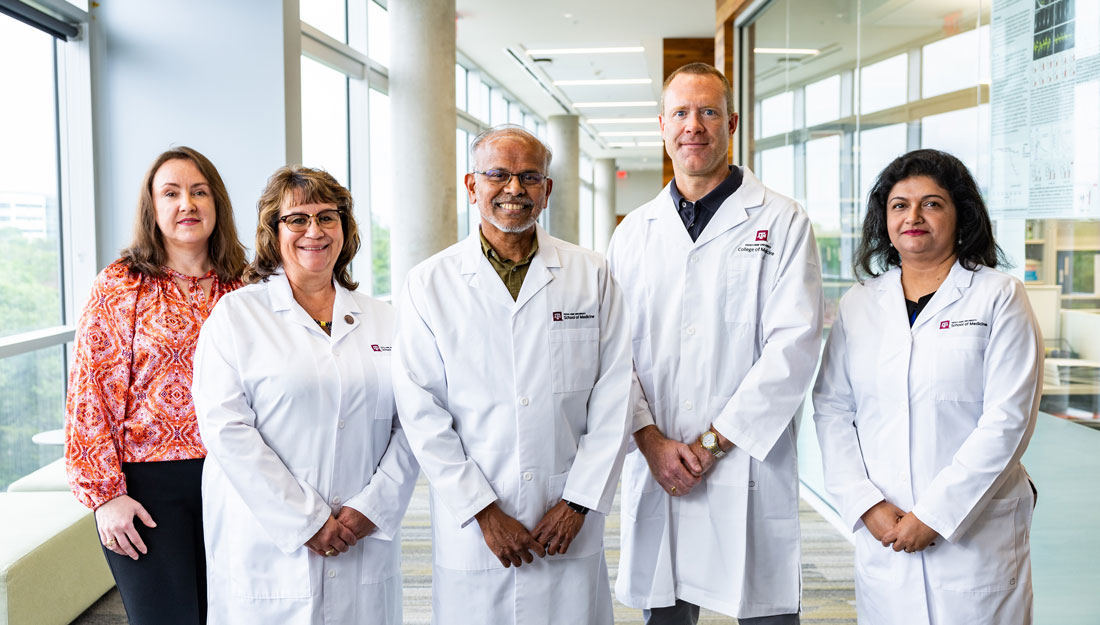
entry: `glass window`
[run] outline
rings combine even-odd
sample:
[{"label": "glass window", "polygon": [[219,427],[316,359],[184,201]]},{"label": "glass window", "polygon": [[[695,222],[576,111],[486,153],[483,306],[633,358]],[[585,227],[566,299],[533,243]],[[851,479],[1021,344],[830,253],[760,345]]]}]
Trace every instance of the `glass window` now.
[{"label": "glass window", "polygon": [[860,111],[865,114],[905,104],[907,97],[908,55],[903,53],[860,69]]},{"label": "glass window", "polygon": [[467,69],[457,63],[455,66],[456,106],[459,109],[464,111],[468,110],[467,95]]},{"label": "glass window", "polygon": [[36,434],[62,428],[65,413],[66,369],[65,346],[57,345],[0,360],[0,491],[5,490],[10,483],[61,457],[63,446],[54,442],[35,443],[32,439]]},{"label": "glass window", "polygon": [[859,170],[860,190],[857,200],[857,204],[864,205],[873,184],[881,170],[895,158],[907,152],[907,133],[906,124],[902,123],[866,130],[860,132]]},{"label": "glass window", "polygon": [[794,129],[794,95],[792,91],[788,91],[765,99],[761,103],[761,137],[767,137],[788,132]]},{"label": "glass window", "polygon": [[525,114],[523,118],[523,124],[524,128],[533,133],[537,133],[537,118],[533,115],[529,114]]},{"label": "glass window", "polygon": [[[988,188],[990,173],[989,169],[990,161],[988,154],[988,138],[990,134],[990,122],[988,105],[957,110],[926,117],[921,120],[921,147],[938,149],[952,154],[960,159],[969,169],[982,189]],[[987,138],[979,142],[979,137]]]},{"label": "glass window", "polygon": [[767,186],[779,193],[793,198],[795,194],[794,173],[794,145],[786,145],[761,152],[761,159],[762,179],[767,180]]},{"label": "glass window", "polygon": [[[989,59],[990,53],[989,26],[985,25],[966,32],[925,45],[922,50],[922,97],[927,98],[974,86],[981,82],[989,82]],[[968,62],[959,62],[965,58]]]},{"label": "glass window", "polygon": [[0,82],[8,95],[0,98],[0,251],[0,337],[63,324],[61,292],[61,239],[59,233],[59,172],[54,44],[54,39],[48,35],[0,14],[0,58],[20,61],[0,63]]},{"label": "glass window", "polygon": [[479,119],[484,122],[489,123],[491,116],[490,112],[491,104],[491,100],[492,88],[487,84],[481,81],[479,90],[480,98],[480,109],[478,112]]},{"label": "glass window", "polygon": [[343,43],[347,43],[347,21],[346,0],[301,0],[299,14],[301,20]]},{"label": "glass window", "polygon": [[327,170],[344,186],[349,186],[349,171],[348,79],[344,74],[303,56],[301,60],[302,108],[302,165]]},{"label": "glass window", "polygon": [[375,1],[369,1],[368,6],[368,56],[384,66],[389,67],[390,56],[388,11]]},{"label": "glass window", "polygon": [[806,141],[806,209],[813,225],[821,259],[823,276],[836,277],[841,276],[848,261],[843,258],[841,247],[841,212],[840,183],[842,175],[840,159],[841,153],[841,135],[833,135]]},{"label": "glass window", "polygon": [[370,230],[372,256],[373,296],[389,296],[391,292],[390,227],[392,211],[392,185],[390,117],[390,111],[388,95],[371,88],[369,95],[370,119],[369,129],[370,139],[370,213],[371,217]]},{"label": "glass window", "polygon": [[502,124],[507,123],[508,119],[508,101],[499,89],[492,89],[490,100],[491,104],[490,117],[490,125],[495,126]]},{"label": "glass window", "polygon": [[840,98],[841,80],[840,75],[836,74],[825,79],[808,84],[805,88],[805,123],[807,127],[835,120],[840,117]]},{"label": "glass window", "polygon": [[522,109],[518,103],[513,102],[509,102],[509,123],[519,125],[523,125],[523,117],[524,115]]}]

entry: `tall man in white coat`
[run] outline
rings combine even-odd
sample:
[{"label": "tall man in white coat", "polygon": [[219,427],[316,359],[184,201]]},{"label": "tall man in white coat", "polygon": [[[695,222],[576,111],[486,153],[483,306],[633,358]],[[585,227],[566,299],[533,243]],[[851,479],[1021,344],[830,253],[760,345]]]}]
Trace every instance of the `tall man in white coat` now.
[{"label": "tall man in white coat", "polygon": [[535,223],[553,187],[546,174],[552,154],[538,139],[519,127],[492,128],[475,138],[471,148],[475,170],[464,177],[469,200],[480,208],[481,227],[467,238],[410,270],[400,296],[393,376],[400,419],[413,450],[431,485],[433,544],[433,624],[474,623],[511,624],[611,624],[611,595],[603,549],[604,516],[609,512],[621,469],[628,427],[631,374],[629,331],[622,295],[601,255],[551,237]]},{"label": "tall man in white coat", "polygon": [[713,66],[699,63],[681,67],[665,81],[659,120],[666,149],[673,163],[675,179],[652,201],[629,214],[615,232],[608,252],[614,275],[621,284],[630,310],[635,374],[632,403],[634,443],[623,469],[622,552],[615,595],[626,605],[643,609],[648,625],[697,623],[700,605],[752,625],[797,623],[800,604],[800,547],[795,418],[812,379],[820,349],[823,301],[818,253],[808,216],[794,201],[765,188],[747,167],[728,166],[728,148],[737,123],[727,79]]}]

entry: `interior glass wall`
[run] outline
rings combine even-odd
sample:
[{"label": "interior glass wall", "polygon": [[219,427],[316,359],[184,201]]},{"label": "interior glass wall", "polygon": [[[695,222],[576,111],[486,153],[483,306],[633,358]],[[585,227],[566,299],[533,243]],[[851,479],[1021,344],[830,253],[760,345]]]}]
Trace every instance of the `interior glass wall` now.
[{"label": "interior glass wall", "polygon": [[[935,148],[954,153],[972,170],[994,219],[997,241],[1010,259],[1008,272],[1023,280],[1044,334],[1047,355],[1040,417],[1024,462],[1040,490],[1032,537],[1037,622],[1084,623],[1100,611],[1100,602],[1089,588],[1100,583],[1095,566],[1082,553],[1100,553],[1100,543],[1078,518],[1100,519],[1100,493],[1091,477],[1100,465],[1100,351],[1100,8],[1097,3],[1068,0],[985,0],[821,2],[774,0],[753,16],[741,31],[747,61],[740,67],[753,104],[747,160],[765,184],[803,203],[812,219],[822,259],[826,297],[826,334],[840,298],[854,282],[851,254],[857,245],[868,192],[881,169],[897,156],[916,148]],[[829,503],[823,487],[820,456],[808,401],[799,433],[800,473],[805,487]]]}]

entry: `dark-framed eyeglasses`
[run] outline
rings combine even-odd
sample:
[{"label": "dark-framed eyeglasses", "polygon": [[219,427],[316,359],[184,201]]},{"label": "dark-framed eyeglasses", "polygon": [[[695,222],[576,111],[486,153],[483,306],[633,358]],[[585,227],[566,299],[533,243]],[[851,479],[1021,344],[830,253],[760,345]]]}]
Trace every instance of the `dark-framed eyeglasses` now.
[{"label": "dark-framed eyeglasses", "polygon": [[311,221],[315,221],[321,229],[330,230],[340,226],[343,209],[328,209],[319,212],[313,215],[302,213],[294,213],[278,217],[279,221],[285,224],[290,231],[296,233],[300,233],[306,231],[309,227]]},{"label": "dark-framed eyeglasses", "polygon": [[491,184],[496,185],[503,186],[508,184],[513,176],[518,177],[522,186],[527,187],[532,187],[541,185],[548,177],[538,172],[527,172],[513,173],[505,170],[497,169],[491,169],[484,171],[474,171],[471,173],[483,175]]}]

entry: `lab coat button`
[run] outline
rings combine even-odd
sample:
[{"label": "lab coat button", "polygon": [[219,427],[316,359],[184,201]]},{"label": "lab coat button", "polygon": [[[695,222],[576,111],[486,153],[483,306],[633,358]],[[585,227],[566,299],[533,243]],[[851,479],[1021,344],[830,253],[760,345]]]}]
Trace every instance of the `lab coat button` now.
[{"label": "lab coat button", "polygon": [[1009,582],[1010,585],[1015,585],[1016,581],[1016,578],[1011,578]]},{"label": "lab coat button", "polygon": [[524,472],[522,476],[524,481],[530,481],[534,478],[531,472]]},{"label": "lab coat button", "polygon": [[328,577],[330,578],[334,578],[336,575],[336,571],[330,569],[327,573]]},{"label": "lab coat button", "polygon": [[338,428],[342,430],[345,426],[345,421],[343,420],[339,420],[338,424]]},{"label": "lab coat button", "polygon": [[693,409],[693,405],[691,401],[685,401],[683,405],[685,410],[691,410]]},{"label": "lab coat button", "polygon": [[694,325],[688,326],[687,333],[689,335],[695,335],[696,331],[696,329]]},{"label": "lab coat button", "polygon": [[696,255],[692,255],[690,258],[690,262],[695,263],[697,263],[699,261],[699,257],[696,253]]},{"label": "lab coat button", "polygon": [[332,499],[332,504],[335,505],[340,504],[341,502],[341,498],[337,496]]},{"label": "lab coat button", "polygon": [[530,405],[529,404],[529,399],[526,397],[521,397],[520,400],[520,404],[524,406]]}]

